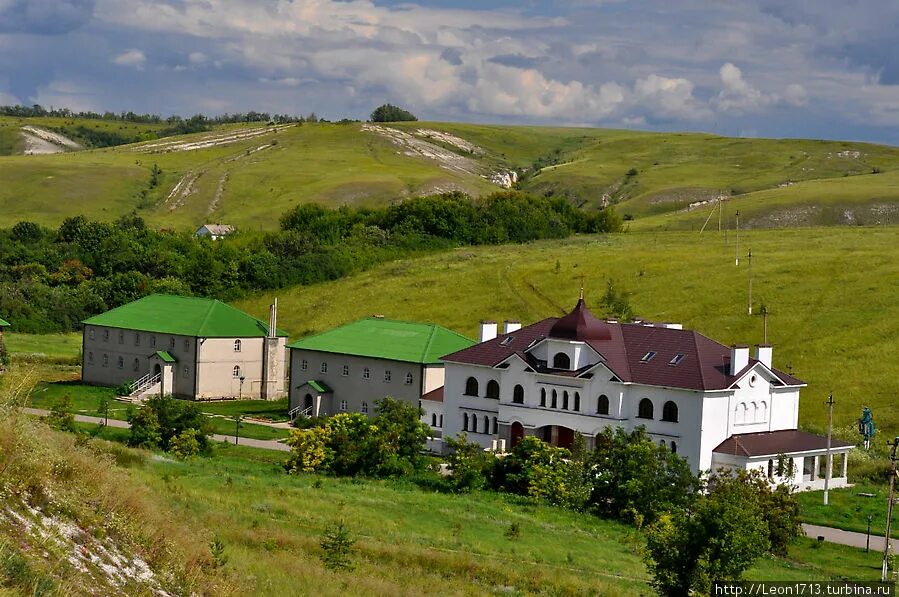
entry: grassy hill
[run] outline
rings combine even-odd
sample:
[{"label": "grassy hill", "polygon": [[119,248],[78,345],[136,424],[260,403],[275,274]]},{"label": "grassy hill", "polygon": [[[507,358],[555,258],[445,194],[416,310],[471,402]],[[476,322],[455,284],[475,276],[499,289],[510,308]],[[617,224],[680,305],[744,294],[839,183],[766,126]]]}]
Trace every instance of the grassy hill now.
[{"label": "grassy hill", "polygon": [[735,267],[733,235],[727,245],[718,234],[676,233],[635,233],[515,246],[463,249],[418,260],[393,262],[348,279],[273,293],[236,304],[263,318],[273,294],[279,295],[279,321],[294,338],[373,314],[438,323],[476,338],[479,319],[520,319],[525,323],[560,314],[573,306],[583,274],[589,304],[596,307],[609,279],[632,294],[630,301],[637,314],[649,320],[680,322],[724,343],[763,342],[763,318],[757,315],[763,303],[769,309],[768,340],[775,345],[774,364],[810,382],[801,402],[800,421],[805,428],[821,431],[827,418],[823,402],[830,391],[836,396],[835,424],[840,435],[855,440],[854,422],[864,405],[872,407],[883,438],[899,430],[899,412],[894,407],[899,367],[893,356],[899,329],[899,266],[893,256],[899,243],[899,227],[745,231],[741,236],[741,254],[752,248],[754,316],[747,315],[748,271],[745,258]]},{"label": "grassy hill", "polygon": [[[479,195],[499,188],[489,178],[510,170],[521,174],[520,188],[529,192],[564,196],[588,210],[610,202],[635,219],[634,227],[697,229],[709,214],[711,200],[722,194],[729,196],[727,214],[741,208],[746,226],[762,227],[827,224],[899,222],[899,149],[868,144],[801,140],[736,139],[693,133],[650,133],[624,130],[478,125],[450,123],[401,123],[377,126],[355,123],[274,127],[257,124],[221,126],[212,131],[111,148],[32,156],[2,155],[21,151],[20,129],[27,124],[75,134],[79,126],[106,127],[111,133],[139,136],[161,126],[100,121],[66,122],[62,119],[0,119],[0,177],[7,183],[0,188],[0,227],[26,218],[54,227],[65,217],[78,214],[109,220],[135,209],[156,227],[192,228],[206,221],[228,222],[244,229],[273,229],[281,213],[300,202],[317,202],[329,205],[381,204],[410,196],[456,189]],[[153,165],[163,170],[156,186],[150,184]]]}]

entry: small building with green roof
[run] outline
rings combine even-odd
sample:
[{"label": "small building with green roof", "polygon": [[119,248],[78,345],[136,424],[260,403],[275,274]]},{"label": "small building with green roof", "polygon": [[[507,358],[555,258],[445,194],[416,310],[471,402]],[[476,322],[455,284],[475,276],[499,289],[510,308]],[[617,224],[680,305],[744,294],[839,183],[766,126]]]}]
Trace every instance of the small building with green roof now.
[{"label": "small building with green roof", "polygon": [[319,334],[309,336],[290,344],[290,407],[293,415],[319,416],[347,412],[374,414],[374,402],[388,395],[426,408],[426,422],[439,429],[441,405],[422,404],[422,396],[443,387],[444,365],[439,357],[474,345],[471,339],[435,324],[390,320],[379,316],[359,320]]},{"label": "small building with green roof", "polygon": [[286,334],[276,327],[276,303],[272,306],[268,324],[216,299],[167,295],[150,295],[83,321],[82,380],[86,383],[110,386],[134,383],[133,397],[138,399],[155,394],[168,394],[195,399],[238,398],[275,399],[284,395],[284,369],[286,362]]}]

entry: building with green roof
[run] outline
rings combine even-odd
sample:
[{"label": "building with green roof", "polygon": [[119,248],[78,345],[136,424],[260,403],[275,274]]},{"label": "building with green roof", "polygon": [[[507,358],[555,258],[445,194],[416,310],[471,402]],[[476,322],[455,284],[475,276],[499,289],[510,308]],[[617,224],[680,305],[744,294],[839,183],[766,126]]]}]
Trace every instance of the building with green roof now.
[{"label": "building with green roof", "polygon": [[276,327],[276,304],[272,306],[268,323],[215,299],[166,295],[150,295],[84,321],[82,378],[85,383],[116,386],[135,381],[135,399],[154,394],[169,394],[196,399],[237,397],[244,398],[276,398],[284,394],[283,375],[286,359],[286,334]]},{"label": "building with green roof", "polygon": [[[474,342],[468,338],[438,325],[394,320],[373,317],[356,321],[322,333],[309,336],[290,344],[290,405],[292,413],[315,416],[347,412],[374,414],[374,402],[388,395],[418,405],[424,396],[443,386],[443,364],[441,356],[472,346]],[[426,422],[440,424],[439,412],[434,411]]]}]

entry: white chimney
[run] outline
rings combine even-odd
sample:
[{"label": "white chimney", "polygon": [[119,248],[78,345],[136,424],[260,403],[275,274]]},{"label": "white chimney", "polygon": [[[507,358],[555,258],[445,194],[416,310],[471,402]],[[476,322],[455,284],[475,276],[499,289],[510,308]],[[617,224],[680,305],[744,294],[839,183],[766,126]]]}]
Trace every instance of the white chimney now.
[{"label": "white chimney", "polygon": [[497,440],[493,439],[491,443],[491,451],[495,453],[495,451],[496,453],[498,448],[498,444]]},{"label": "white chimney", "polygon": [[749,349],[748,345],[733,345],[731,352],[730,376],[735,375],[744,369],[749,364]]},{"label": "white chimney", "polygon": [[770,344],[761,344],[756,346],[756,359],[770,369],[772,366],[773,348]]},{"label": "white chimney", "polygon": [[683,330],[683,324],[677,323],[671,323],[668,322],[660,324],[660,326],[669,329]]},{"label": "white chimney", "polygon": [[506,320],[504,323],[504,334],[509,334],[517,331],[521,329],[522,326],[519,320]]},{"label": "white chimney", "polygon": [[480,342],[485,342],[497,338],[497,322],[490,320],[484,320],[480,322]]},{"label": "white chimney", "polygon": [[499,442],[499,449],[500,453],[505,453],[506,449],[506,440],[504,439],[500,439]]}]

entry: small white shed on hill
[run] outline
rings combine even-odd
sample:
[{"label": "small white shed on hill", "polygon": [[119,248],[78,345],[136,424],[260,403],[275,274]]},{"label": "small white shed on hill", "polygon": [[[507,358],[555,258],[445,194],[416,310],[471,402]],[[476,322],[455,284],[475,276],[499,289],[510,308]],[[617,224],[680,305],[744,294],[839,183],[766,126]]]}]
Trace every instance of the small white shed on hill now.
[{"label": "small white shed on hill", "polygon": [[231,225],[211,224],[205,224],[198,229],[195,234],[196,236],[201,237],[209,236],[213,240],[217,240],[235,232],[235,228]]}]

